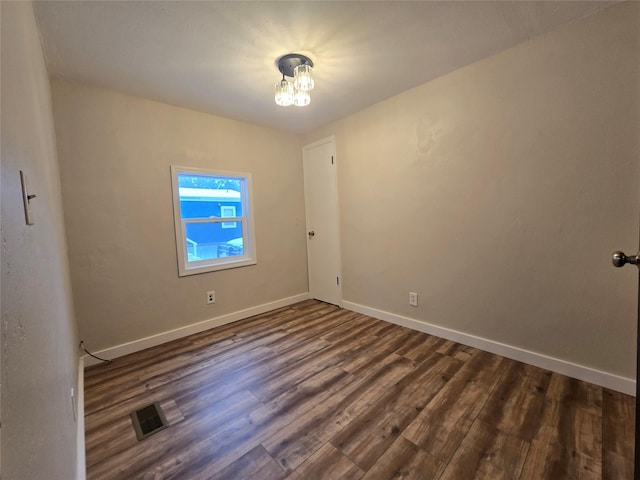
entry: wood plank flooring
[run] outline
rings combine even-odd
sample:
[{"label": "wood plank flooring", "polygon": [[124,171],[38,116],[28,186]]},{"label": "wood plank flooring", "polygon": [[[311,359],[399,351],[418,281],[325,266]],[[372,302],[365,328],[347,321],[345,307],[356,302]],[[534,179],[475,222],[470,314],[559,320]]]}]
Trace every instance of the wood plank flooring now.
[{"label": "wood plank flooring", "polygon": [[[634,399],[626,395],[319,302],[310,300],[179,340],[87,369],[85,376],[85,411],[87,479],[154,479],[303,480],[342,479],[354,480],[579,479],[632,479]],[[128,414],[155,401],[160,403],[171,427],[138,442]]]}]

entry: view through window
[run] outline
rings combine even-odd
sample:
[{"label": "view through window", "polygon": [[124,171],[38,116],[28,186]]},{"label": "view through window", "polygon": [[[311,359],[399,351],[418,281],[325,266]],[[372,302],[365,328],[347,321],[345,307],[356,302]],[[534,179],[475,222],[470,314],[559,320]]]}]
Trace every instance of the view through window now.
[{"label": "view through window", "polygon": [[180,276],[185,275],[255,264],[255,252],[250,204],[251,174],[241,173],[232,173],[172,166],[172,173],[177,252]]}]

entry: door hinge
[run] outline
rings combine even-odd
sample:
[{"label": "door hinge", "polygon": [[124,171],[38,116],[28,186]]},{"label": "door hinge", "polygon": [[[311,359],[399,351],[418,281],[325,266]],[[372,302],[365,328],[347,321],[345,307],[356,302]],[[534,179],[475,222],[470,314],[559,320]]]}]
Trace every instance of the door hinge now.
[{"label": "door hinge", "polygon": [[336,277],[336,282],[338,286],[339,284],[339,277]]},{"label": "door hinge", "polygon": [[334,163],[334,156],[332,155],[331,158],[331,162],[333,166]]}]

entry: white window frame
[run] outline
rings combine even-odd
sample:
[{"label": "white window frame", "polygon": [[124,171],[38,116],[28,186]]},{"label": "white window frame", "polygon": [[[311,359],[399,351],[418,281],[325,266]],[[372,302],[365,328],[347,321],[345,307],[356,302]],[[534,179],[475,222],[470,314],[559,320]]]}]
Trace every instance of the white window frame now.
[{"label": "white window frame", "polygon": [[[232,172],[171,165],[171,170],[175,235],[179,277],[257,264],[257,260],[255,244],[253,211],[252,180],[250,173]],[[216,177],[237,178],[242,180],[243,189],[241,195],[242,215],[238,217],[219,217],[188,219],[183,219],[181,215],[178,175],[182,173]],[[195,261],[188,262],[185,224],[190,223],[214,223],[229,224],[241,221],[243,242],[243,255]]]}]

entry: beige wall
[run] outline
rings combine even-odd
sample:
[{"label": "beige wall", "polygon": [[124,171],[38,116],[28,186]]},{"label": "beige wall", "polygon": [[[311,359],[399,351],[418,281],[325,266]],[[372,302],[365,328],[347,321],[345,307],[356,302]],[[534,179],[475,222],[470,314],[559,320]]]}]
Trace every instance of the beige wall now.
[{"label": "beige wall", "polygon": [[[71,388],[76,386],[78,370],[78,353],[64,232],[64,226],[48,79],[31,4],[18,2],[1,2],[1,214],[2,244],[1,256],[2,352],[2,428],[1,432],[2,476],[3,480],[68,480],[76,478],[76,428],[71,399]],[[31,193],[38,195],[32,202],[35,224],[29,227],[25,223],[19,173],[21,169],[27,174]]]},{"label": "beige wall", "polygon": [[[617,270],[610,266],[610,253],[618,248],[635,253],[638,243],[639,194],[638,139],[640,96],[638,5],[629,1],[409,91],[303,137],[102,90],[53,81],[54,105],[76,308],[81,336],[93,350],[106,348],[307,291],[303,200],[300,153],[302,145],[335,133],[339,166],[344,295],[346,300],[630,378],[634,375],[636,273],[632,268]],[[177,276],[169,175],[169,164],[249,171],[254,177],[258,266],[181,278]],[[420,307],[408,307],[408,291],[419,292]],[[217,304],[206,306],[204,292],[216,289]]]},{"label": "beige wall", "polygon": [[[343,292],[346,300],[630,378],[634,377],[637,270],[630,267],[619,271],[611,266],[610,255],[616,248],[635,254],[638,247],[640,122],[639,27],[640,3],[625,3],[406,92],[306,136],[305,144],[335,133],[337,146],[343,265]],[[419,292],[420,307],[408,307],[408,291]]]},{"label": "beige wall", "polygon": [[[308,291],[307,280],[303,188],[301,165],[301,139],[294,135],[104,90],[77,86],[53,79],[52,88],[74,296],[80,335],[90,349],[99,350]],[[252,173],[258,265],[179,278],[176,257],[170,169],[171,164]],[[205,304],[205,291],[216,290],[216,304]]]}]

